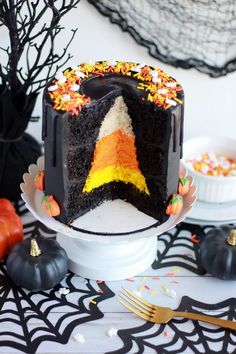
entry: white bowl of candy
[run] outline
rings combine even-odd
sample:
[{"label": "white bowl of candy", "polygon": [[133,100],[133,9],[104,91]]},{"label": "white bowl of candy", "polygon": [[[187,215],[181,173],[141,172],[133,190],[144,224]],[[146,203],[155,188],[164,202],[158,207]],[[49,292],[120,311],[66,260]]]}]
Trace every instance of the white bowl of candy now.
[{"label": "white bowl of candy", "polygon": [[197,188],[197,199],[209,203],[223,203],[236,200],[236,140],[226,137],[208,137],[200,136],[185,142],[183,148],[184,153],[181,162],[184,167],[186,167],[188,174],[194,178],[194,182]]}]

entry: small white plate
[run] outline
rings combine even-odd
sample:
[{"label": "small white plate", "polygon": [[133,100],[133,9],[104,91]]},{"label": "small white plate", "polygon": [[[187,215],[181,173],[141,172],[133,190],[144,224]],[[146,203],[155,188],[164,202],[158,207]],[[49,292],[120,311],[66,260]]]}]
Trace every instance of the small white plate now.
[{"label": "small white plate", "polygon": [[216,224],[231,223],[236,222],[236,201],[234,201],[226,203],[209,203],[197,200],[192,209],[189,213],[188,215],[188,219],[197,221],[195,223],[198,221],[202,223],[208,223],[206,224],[212,223]]},{"label": "small white plate", "polygon": [[204,226],[208,225],[209,226],[213,225],[214,226],[218,226],[226,224],[232,224],[236,223],[236,219],[232,220],[221,221],[203,220],[187,218],[183,221],[186,223],[196,225]]}]

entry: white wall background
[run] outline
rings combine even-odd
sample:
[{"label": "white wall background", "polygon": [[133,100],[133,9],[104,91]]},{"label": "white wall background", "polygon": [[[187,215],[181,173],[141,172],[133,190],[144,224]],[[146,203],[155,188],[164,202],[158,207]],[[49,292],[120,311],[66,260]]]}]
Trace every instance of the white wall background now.
[{"label": "white wall background", "polygon": [[[70,48],[70,53],[75,57],[67,63],[65,67],[92,59],[98,60],[112,58],[119,60],[127,60],[138,62],[142,62],[159,67],[167,72],[181,82],[185,92],[185,140],[197,135],[212,135],[216,136],[221,135],[235,137],[236,127],[236,112],[235,108],[236,98],[236,72],[225,77],[214,79],[200,73],[193,69],[189,70],[177,69],[156,60],[150,56],[145,48],[136,44],[130,35],[124,32],[116,25],[110,23],[108,18],[103,16],[91,5],[85,0],[81,0],[77,8],[71,11],[64,20],[63,24],[68,31],[64,31],[63,39],[57,45],[59,50],[66,44],[68,37],[69,29],[78,27],[78,33]],[[28,131],[39,140],[41,139],[41,120],[37,123],[30,123],[28,127]],[[34,115],[42,116],[41,97],[39,97],[34,111]]]}]

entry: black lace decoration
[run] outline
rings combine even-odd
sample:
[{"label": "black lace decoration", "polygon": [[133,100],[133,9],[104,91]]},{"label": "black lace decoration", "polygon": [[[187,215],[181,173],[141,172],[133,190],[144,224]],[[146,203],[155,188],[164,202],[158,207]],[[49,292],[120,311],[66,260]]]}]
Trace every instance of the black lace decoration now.
[{"label": "black lace decoration", "polygon": [[170,64],[176,67],[181,67],[185,69],[194,68],[213,77],[220,77],[236,70],[236,49],[235,47],[236,35],[235,31],[236,21],[235,13],[236,9],[236,2],[232,0],[226,1],[213,1],[209,0],[201,1],[182,1],[174,0],[170,1],[150,0],[129,0],[123,1],[101,0],[87,0],[92,4],[104,15],[108,17],[112,23],[119,25],[122,30],[129,33],[137,43],[147,48],[150,55],[165,63]]},{"label": "black lace decoration", "polygon": [[[118,331],[118,335],[123,343],[123,347],[119,349],[105,354],[118,354],[134,352],[139,354],[147,352],[151,349],[157,353],[164,354],[171,354],[186,353],[193,353],[197,354],[204,353],[235,353],[236,341],[236,335],[235,331],[221,328],[199,322],[186,319],[177,319],[177,318],[164,325],[158,325],[147,322],[143,325],[133,328],[126,329]],[[236,299],[232,298],[213,305],[206,304],[184,296],[179,306],[176,310],[202,313],[212,311],[217,311],[214,316],[235,321],[236,316],[235,311],[236,303]],[[163,343],[158,345],[153,344],[153,339],[157,336],[161,337]],[[217,348],[221,348],[219,351]]]}]

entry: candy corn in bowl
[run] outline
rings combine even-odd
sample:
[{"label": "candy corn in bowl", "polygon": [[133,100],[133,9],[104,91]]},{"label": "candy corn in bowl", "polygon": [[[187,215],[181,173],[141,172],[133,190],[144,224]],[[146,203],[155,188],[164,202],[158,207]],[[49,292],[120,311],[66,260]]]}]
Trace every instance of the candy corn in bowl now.
[{"label": "candy corn in bowl", "polygon": [[236,200],[236,140],[226,137],[210,137],[200,136],[185,142],[183,148],[184,154],[181,163],[187,170],[189,175],[190,175],[194,178],[194,182],[197,187],[197,195],[198,199],[205,202],[218,203],[224,203]]}]

